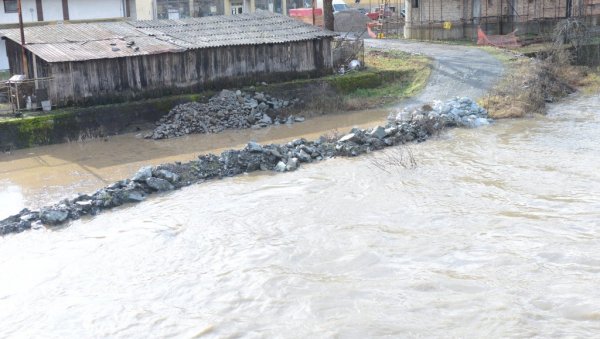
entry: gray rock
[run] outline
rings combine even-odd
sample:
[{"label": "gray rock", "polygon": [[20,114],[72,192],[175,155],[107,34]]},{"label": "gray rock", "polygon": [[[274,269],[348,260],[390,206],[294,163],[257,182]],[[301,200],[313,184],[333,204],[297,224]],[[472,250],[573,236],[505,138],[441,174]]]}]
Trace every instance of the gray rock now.
[{"label": "gray rock", "polygon": [[395,127],[390,127],[385,129],[385,132],[386,136],[390,136],[394,134],[398,131],[398,128],[394,126]]},{"label": "gray rock", "polygon": [[144,193],[137,190],[133,190],[128,192],[127,193],[125,196],[127,202],[140,202],[144,200],[145,200],[145,195]]},{"label": "gray rock", "polygon": [[303,162],[310,162],[312,159],[310,155],[303,150],[301,150],[298,154],[298,159]]},{"label": "gray rock", "polygon": [[380,126],[378,126],[376,127],[372,129],[374,130],[370,131],[369,135],[373,137],[381,140],[385,138],[387,135],[387,134],[384,127]]},{"label": "gray rock", "polygon": [[250,152],[255,153],[259,153],[263,152],[263,147],[259,144],[253,141],[252,141],[247,144],[246,149]]},{"label": "gray rock", "polygon": [[285,163],[281,161],[279,161],[275,167],[274,170],[278,172],[285,172],[287,168]]},{"label": "gray rock", "polygon": [[54,225],[59,224],[67,220],[68,216],[68,212],[64,210],[54,209],[50,209],[42,211],[40,218],[44,224]]},{"label": "gray rock", "polygon": [[295,117],[294,120],[294,122],[304,122],[305,120],[305,118],[303,117]]},{"label": "gray rock", "polygon": [[156,171],[156,176],[159,178],[164,179],[170,182],[171,183],[175,183],[179,181],[179,175],[176,174],[170,171],[163,169]]},{"label": "gray rock", "polygon": [[85,207],[86,206],[90,206],[94,203],[93,202],[92,200],[85,200],[81,201],[77,201],[75,204],[79,206]]},{"label": "gray rock", "polygon": [[169,191],[174,189],[174,186],[166,180],[158,178],[153,177],[146,179],[146,184],[152,189],[156,191],[162,192],[163,191]]},{"label": "gray rock", "polygon": [[132,178],[133,181],[141,182],[145,181],[149,178],[152,177],[152,167],[150,166],[146,166],[138,170]]},{"label": "gray rock", "polygon": [[268,151],[270,152],[269,153],[278,158],[282,158],[282,154],[276,149],[272,149]]},{"label": "gray rock", "polygon": [[342,137],[337,141],[341,142],[354,141],[356,140],[356,134],[354,133],[349,133]]},{"label": "gray rock", "polygon": [[286,165],[286,170],[289,171],[293,171],[297,169],[298,167],[298,159],[296,158],[293,158],[289,159]]},{"label": "gray rock", "polygon": [[260,120],[259,122],[264,124],[268,124],[268,125],[272,124],[272,120],[270,116],[266,114],[264,114]]}]

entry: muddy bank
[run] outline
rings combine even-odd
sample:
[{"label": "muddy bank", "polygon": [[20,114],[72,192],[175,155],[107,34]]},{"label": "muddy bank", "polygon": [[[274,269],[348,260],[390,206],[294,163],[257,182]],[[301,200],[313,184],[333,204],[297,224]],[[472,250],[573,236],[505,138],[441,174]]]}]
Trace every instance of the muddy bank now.
[{"label": "muddy bank", "polygon": [[206,101],[214,92],[204,92],[204,93],[170,97],[120,104],[60,110],[49,115],[24,117],[10,120],[0,121],[0,151],[7,151],[37,146],[46,145],[104,137],[146,128],[159,119],[174,106],[193,101]]},{"label": "muddy bank", "polygon": [[402,112],[389,118],[387,124],[370,129],[353,128],[348,134],[341,136],[324,136],[314,141],[299,139],[283,144],[262,145],[250,141],[245,148],[240,150],[228,150],[218,156],[213,154],[203,155],[196,160],[185,163],[178,162],[140,169],[132,178],[116,182],[91,194],[83,194],[71,199],[66,199],[57,204],[35,211],[25,210],[0,222],[0,234],[19,232],[44,225],[53,226],[88,215],[95,215],[103,210],[113,208],[128,203],[141,202],[149,195],[168,191],[213,179],[218,179],[255,171],[273,171],[278,172],[295,171],[302,163],[311,163],[338,156],[352,157],[391,146],[412,142],[421,142],[445,128],[458,126],[475,127],[488,122],[486,112],[470,99],[464,98],[424,106],[416,110]]}]

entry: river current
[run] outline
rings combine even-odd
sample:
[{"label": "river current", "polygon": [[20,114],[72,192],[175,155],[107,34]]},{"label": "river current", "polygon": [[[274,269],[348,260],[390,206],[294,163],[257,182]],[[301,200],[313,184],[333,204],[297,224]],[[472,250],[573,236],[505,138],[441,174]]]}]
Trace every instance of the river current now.
[{"label": "river current", "polygon": [[[196,185],[69,224],[58,230],[37,230],[0,237],[0,337],[46,338],[85,337],[265,337],[305,338],[310,337],[592,337],[600,335],[600,142],[600,97],[574,97],[554,106],[547,116],[501,121],[481,129],[452,129],[439,137],[410,148],[418,164],[415,168],[390,167],[385,172],[374,165],[373,158],[395,155],[393,148],[354,159],[334,159],[302,167],[293,173],[247,175]],[[3,217],[26,205],[40,205],[78,191],[86,192],[133,173],[141,164],[190,159],[198,152],[243,143],[246,131],[163,142],[113,140],[26,150],[1,158],[0,198]],[[386,114],[369,112],[347,117],[322,117],[294,127],[297,134],[311,137],[335,125],[370,124]],[[259,141],[282,138],[290,132],[283,129],[260,132]]]}]

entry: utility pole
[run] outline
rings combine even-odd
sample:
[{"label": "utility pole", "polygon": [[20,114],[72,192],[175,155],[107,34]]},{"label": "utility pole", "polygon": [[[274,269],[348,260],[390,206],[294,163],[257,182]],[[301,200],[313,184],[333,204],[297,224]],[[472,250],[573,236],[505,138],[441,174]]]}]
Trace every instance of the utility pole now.
[{"label": "utility pole", "polygon": [[21,40],[21,46],[22,58],[24,76],[25,75],[27,79],[29,76],[28,66],[26,53],[25,44],[25,40],[23,23],[22,10],[21,0],[18,0],[18,12],[19,24]]},{"label": "utility pole", "polygon": [[315,26],[315,16],[316,4],[315,0],[312,0],[312,25]]}]

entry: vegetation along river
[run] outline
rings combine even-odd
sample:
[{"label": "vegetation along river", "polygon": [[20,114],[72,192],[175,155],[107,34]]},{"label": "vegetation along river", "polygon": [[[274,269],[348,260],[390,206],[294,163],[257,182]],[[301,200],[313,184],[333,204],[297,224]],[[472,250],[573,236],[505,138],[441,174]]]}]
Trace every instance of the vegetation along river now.
[{"label": "vegetation along river", "polygon": [[[600,332],[600,261],[597,254],[600,238],[600,97],[573,97],[552,107],[547,116],[503,121],[478,129],[453,129],[430,141],[410,147],[419,166],[412,168],[390,167],[387,173],[374,166],[372,159],[395,153],[394,148],[356,158],[338,158],[302,167],[297,171],[280,175],[261,173],[199,184],[75,222],[56,231],[36,230],[0,237],[0,337],[135,337],[142,333],[155,337],[194,337],[202,335],[221,337],[356,337],[391,336],[454,337],[559,336],[592,337]],[[25,206],[38,207],[75,192],[88,192],[133,173],[143,164],[193,159],[198,153],[244,145],[250,131],[242,131],[156,142],[125,135],[102,141],[35,148],[1,156],[0,183],[1,218]],[[287,130],[285,125],[258,132],[257,142],[284,140],[301,136],[312,138],[337,126],[342,133],[354,125],[372,126],[388,112],[374,111],[316,118]]]}]

